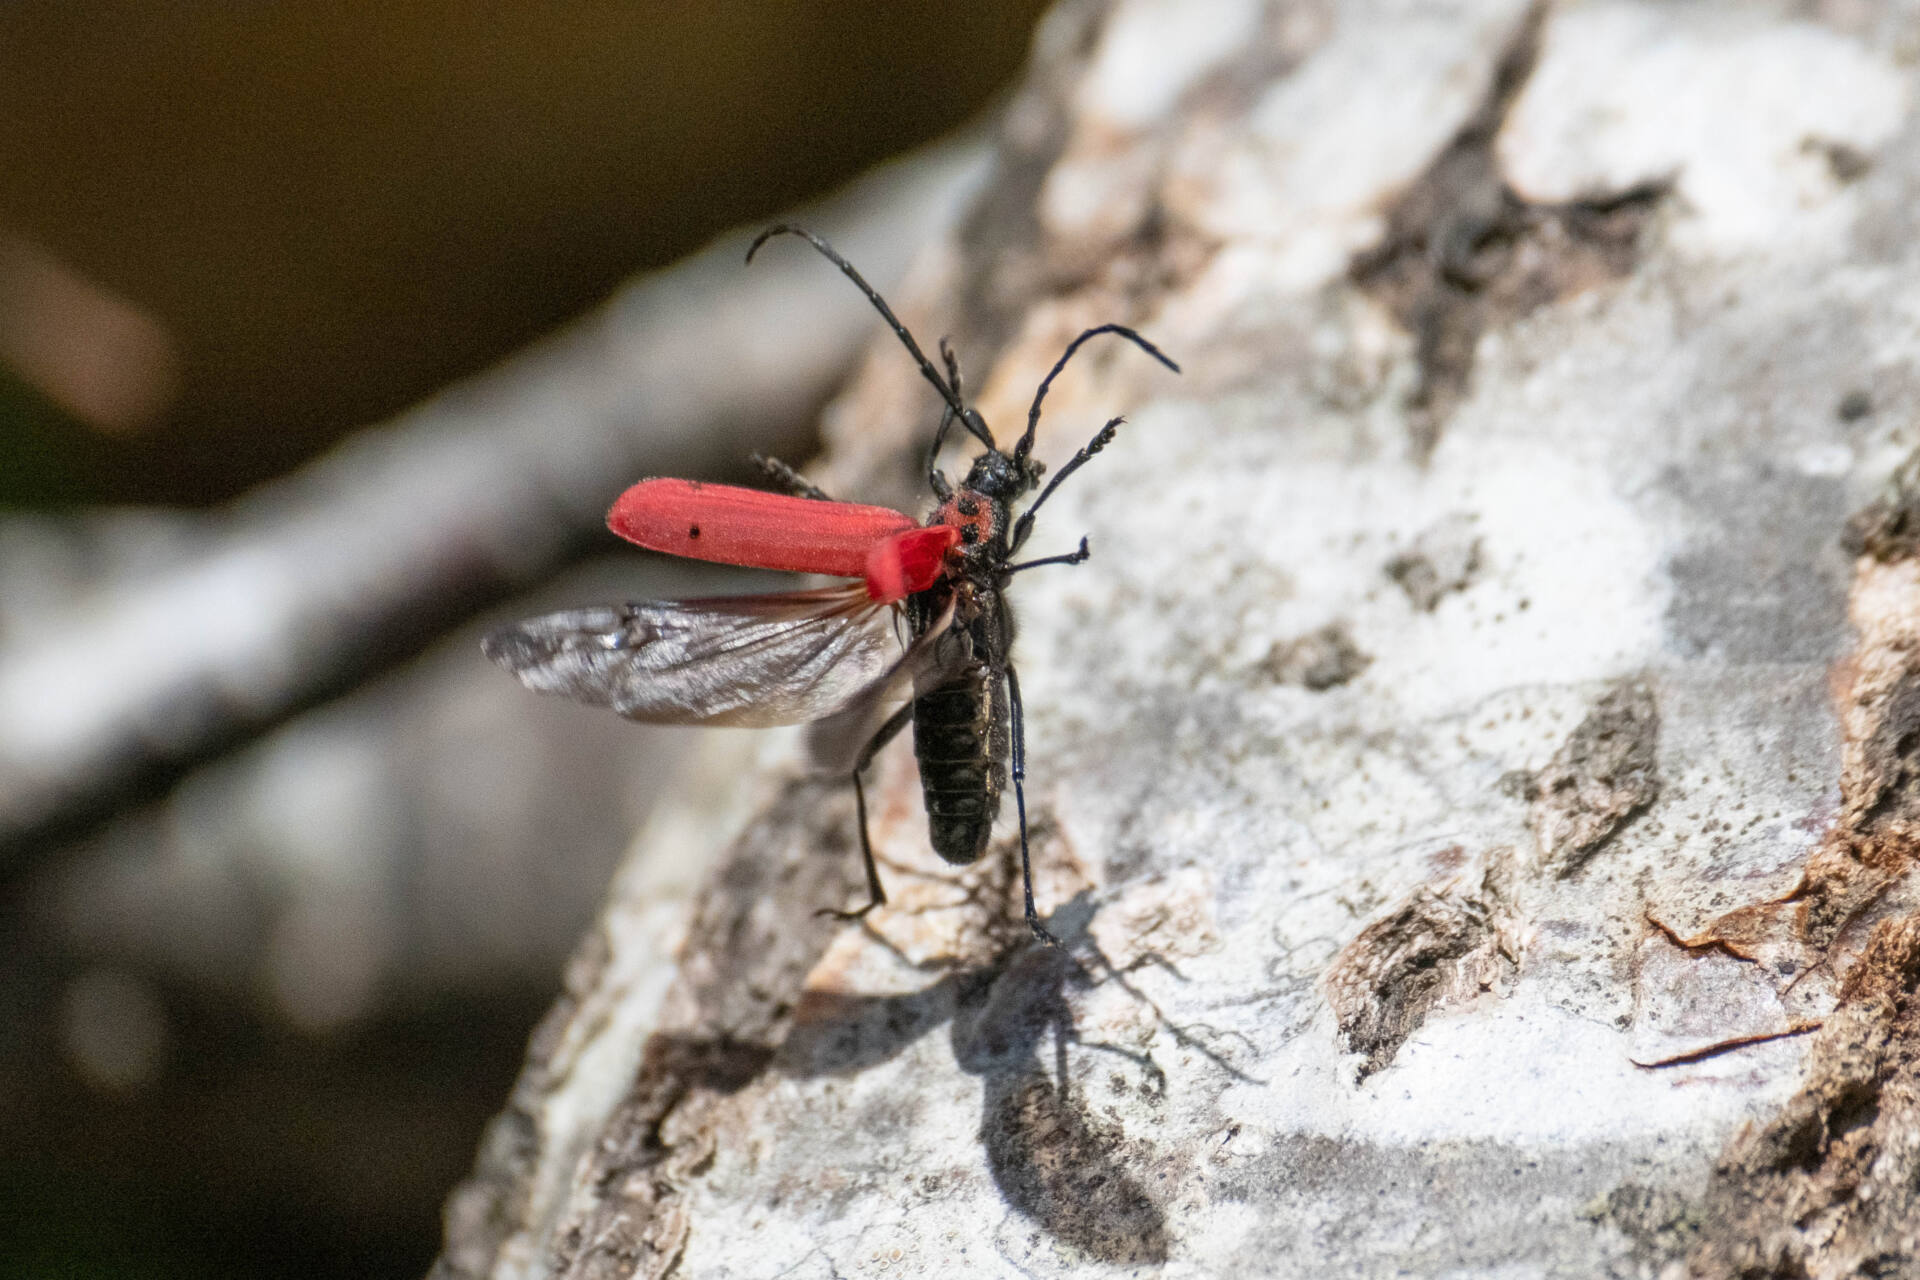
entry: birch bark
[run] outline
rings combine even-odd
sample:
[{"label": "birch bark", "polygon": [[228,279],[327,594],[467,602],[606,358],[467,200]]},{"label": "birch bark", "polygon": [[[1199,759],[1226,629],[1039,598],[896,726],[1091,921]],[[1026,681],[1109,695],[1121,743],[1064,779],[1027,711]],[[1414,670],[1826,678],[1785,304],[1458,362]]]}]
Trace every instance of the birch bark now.
[{"label": "birch bark", "polygon": [[[924,338],[950,333],[988,420],[1007,433],[1062,344],[1091,323],[1133,323],[1185,364],[1178,383],[1118,346],[1064,377],[1048,401],[1040,452],[1056,466],[1112,412],[1129,415],[1122,437],[1048,506],[1033,546],[1044,554],[1091,535],[1093,560],[1018,584],[1039,896],[1066,948],[1035,947],[1020,928],[1009,830],[983,864],[955,875],[928,854],[909,756],[893,750],[876,767],[874,826],[893,903],[857,928],[812,915],[858,895],[850,795],[802,775],[791,743],[716,741],[647,832],[466,1185],[451,1201],[441,1276],[1803,1275],[1914,1274],[1920,1169],[1920,902],[1912,872],[1920,770],[1920,494],[1901,479],[1920,385],[1920,132],[1913,117],[1912,6],[1442,3],[1127,0],[1063,5],[1040,32],[1027,85],[1006,109],[998,172],[952,242],[930,246],[902,313]],[[880,338],[829,420],[831,492],[904,503],[933,416],[905,356]]]}]

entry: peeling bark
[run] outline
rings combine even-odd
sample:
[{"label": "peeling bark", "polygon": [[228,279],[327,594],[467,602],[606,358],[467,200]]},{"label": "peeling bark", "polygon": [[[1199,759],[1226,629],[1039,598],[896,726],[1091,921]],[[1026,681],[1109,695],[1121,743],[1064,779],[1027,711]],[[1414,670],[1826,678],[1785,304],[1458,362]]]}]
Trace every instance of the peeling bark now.
[{"label": "peeling bark", "polygon": [[1841,990],[1839,1008],[1813,1042],[1805,1083],[1773,1119],[1738,1138],[1723,1158],[1705,1199],[1703,1237],[1688,1255],[1694,1274],[1712,1277],[1838,1277],[1912,1274],[1920,1254],[1920,917],[1911,916],[1878,924]]},{"label": "peeling bark", "polygon": [[1562,876],[1574,872],[1622,826],[1653,803],[1660,790],[1656,764],[1660,714],[1651,688],[1635,681],[1609,691],[1582,720],[1545,769],[1529,780],[1527,791],[1532,802],[1535,833],[1543,856],[1557,865]]},{"label": "peeling bark", "polygon": [[[1325,980],[1327,995],[1347,1050],[1364,1056],[1356,1074],[1359,1080],[1383,1068],[1429,1015],[1492,990],[1518,966],[1517,942],[1508,935],[1507,894],[1491,866],[1474,888],[1464,888],[1456,881],[1436,890],[1421,887],[1403,903],[1369,925],[1332,961]],[[1498,850],[1493,856],[1496,865],[1511,857],[1512,850]]]}]

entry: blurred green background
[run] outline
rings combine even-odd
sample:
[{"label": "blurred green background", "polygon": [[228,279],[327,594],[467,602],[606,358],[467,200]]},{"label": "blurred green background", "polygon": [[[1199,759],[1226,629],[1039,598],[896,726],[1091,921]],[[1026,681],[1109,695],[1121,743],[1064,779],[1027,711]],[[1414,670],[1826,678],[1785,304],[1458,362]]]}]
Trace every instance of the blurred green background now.
[{"label": "blurred green background", "polygon": [[[0,513],[25,514],[123,504],[206,507],[293,469],[341,437],[504,355],[603,298],[630,274],[671,262],[729,226],[764,219],[980,114],[1018,71],[1041,6],[1036,1],[847,3],[843,0],[517,0],[318,0],[300,5],[203,0],[16,0],[0,7]],[[322,1036],[271,1024],[227,993],[164,985],[169,1065],[145,1091],[115,1091],[81,1079],[34,1030],[68,971],[62,957],[22,949],[0,974],[0,1073],[29,1131],[0,1134],[0,1276],[401,1277],[421,1274],[437,1251],[439,1206],[511,1083],[525,1038],[559,977],[438,999]],[[18,904],[0,896],[0,930],[20,930]]]}]

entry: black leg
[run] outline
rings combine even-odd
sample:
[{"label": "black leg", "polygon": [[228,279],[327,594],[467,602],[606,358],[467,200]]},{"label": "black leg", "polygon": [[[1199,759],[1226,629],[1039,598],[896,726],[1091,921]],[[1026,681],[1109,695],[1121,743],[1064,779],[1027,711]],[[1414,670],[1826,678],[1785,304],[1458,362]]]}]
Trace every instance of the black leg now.
[{"label": "black leg", "polygon": [[807,480],[795,469],[779,459],[762,455],[756,452],[749,455],[751,461],[782,487],[797,496],[822,501],[834,501],[831,497]]},{"label": "black leg", "polygon": [[1041,925],[1035,905],[1032,883],[1028,828],[1024,798],[1025,758],[1023,706],[1016,673],[1010,664],[1005,671],[1008,687],[1012,737],[1011,775],[1015,791],[1019,827],[1025,918],[1035,937],[1046,944],[1058,946],[1060,941]]},{"label": "black leg", "polygon": [[[951,485],[937,464],[947,435],[955,420],[953,410],[950,406],[944,409],[932,441],[928,457],[928,479],[930,487],[938,499],[943,503],[951,497],[953,492]],[[964,402],[963,382],[957,360],[948,339],[943,336],[939,343],[939,349],[950,385],[956,397]]]},{"label": "black leg", "polygon": [[1069,460],[1044,488],[1040,494],[1015,523],[1010,542],[1010,551],[1017,551],[1030,533],[1037,511],[1066,478],[1111,442],[1125,418],[1115,417],[1107,422],[1099,432]]},{"label": "black leg", "polygon": [[963,382],[956,357],[947,336],[942,336],[938,344],[949,383],[957,399],[964,403],[965,399]]},{"label": "black leg", "polygon": [[844,920],[859,920],[886,901],[869,838],[867,812],[861,775],[872,760],[912,719],[913,704],[909,701],[887,719],[858,754],[852,770],[852,778],[855,791],[859,839],[869,891],[869,902],[855,911],[823,909],[818,913]]},{"label": "black leg", "polygon": [[1032,568],[1055,564],[1074,565],[1082,563],[1091,556],[1087,537],[1083,536],[1076,552],[1036,559],[1008,566],[1003,572],[1008,577]]},{"label": "black leg", "polygon": [[951,485],[937,464],[948,431],[955,419],[950,408],[943,411],[932,442],[928,456],[928,482],[937,499],[943,503],[952,497],[953,491]]}]

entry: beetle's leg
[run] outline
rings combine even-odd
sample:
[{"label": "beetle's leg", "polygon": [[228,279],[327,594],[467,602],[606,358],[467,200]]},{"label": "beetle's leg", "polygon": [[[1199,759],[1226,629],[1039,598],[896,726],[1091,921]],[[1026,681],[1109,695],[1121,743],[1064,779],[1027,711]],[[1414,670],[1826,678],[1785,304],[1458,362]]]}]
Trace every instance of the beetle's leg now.
[{"label": "beetle's leg", "polygon": [[1087,537],[1083,536],[1076,552],[1041,558],[1008,566],[1002,571],[1006,577],[1032,568],[1055,564],[1074,565],[1084,562],[1091,556]]},{"label": "beetle's leg", "polygon": [[[948,432],[955,420],[953,409],[949,406],[944,409],[928,455],[928,482],[938,500],[944,503],[953,495],[951,484],[939,468],[938,461]],[[957,360],[947,337],[940,338],[939,347],[950,385],[959,401],[964,404],[963,382]]]},{"label": "beetle's leg", "polygon": [[953,493],[952,486],[939,467],[938,461],[948,431],[955,419],[950,407],[943,412],[928,454],[928,482],[937,499],[943,503],[950,499]]},{"label": "beetle's leg", "polygon": [[749,455],[751,461],[777,483],[796,496],[823,501],[834,501],[830,496],[807,480],[794,468],[779,459],[762,455],[756,452]]},{"label": "beetle's leg", "polygon": [[1045,487],[1037,498],[1015,522],[1009,546],[1010,552],[1018,550],[1030,533],[1036,512],[1066,478],[1111,442],[1125,418],[1115,417],[1107,422],[1100,431],[1067,462]]},{"label": "beetle's leg", "polygon": [[990,431],[976,410],[966,406],[961,373],[949,339],[943,335],[939,344],[944,365],[957,402],[961,407],[955,411],[962,426],[991,449],[996,447]]},{"label": "beetle's leg", "polygon": [[940,339],[938,345],[950,385],[959,401],[964,405],[965,401],[963,382],[956,356],[952,348],[949,337],[943,335]]},{"label": "beetle's leg", "polygon": [[844,920],[859,920],[886,901],[869,837],[866,805],[861,775],[872,760],[912,719],[913,705],[910,701],[901,707],[884,722],[858,754],[852,770],[860,845],[869,892],[869,901],[864,907],[851,911],[824,908],[818,913]]},{"label": "beetle's leg", "polygon": [[1041,925],[1035,906],[1032,882],[1028,827],[1024,797],[1025,757],[1023,706],[1016,673],[1010,663],[1005,669],[1008,690],[1011,724],[1011,775],[1015,792],[1019,827],[1025,918],[1035,937],[1042,942],[1054,946],[1060,945],[1059,940]]}]

